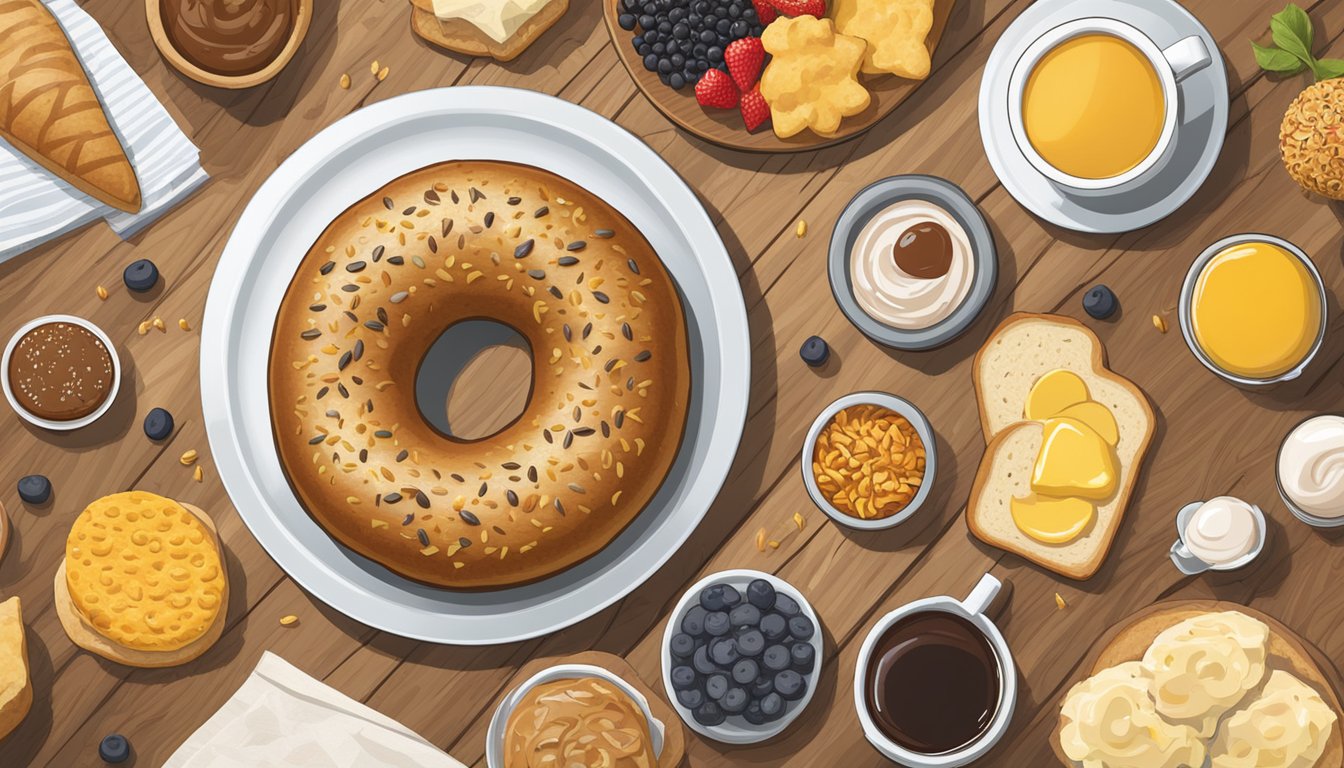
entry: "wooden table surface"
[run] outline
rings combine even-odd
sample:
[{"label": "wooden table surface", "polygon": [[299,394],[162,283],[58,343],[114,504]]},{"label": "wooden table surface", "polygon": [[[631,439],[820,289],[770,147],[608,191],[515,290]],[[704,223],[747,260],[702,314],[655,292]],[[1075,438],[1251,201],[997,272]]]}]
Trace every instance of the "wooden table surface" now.
[{"label": "wooden table surface", "polygon": [[[1344,289],[1342,208],[1302,195],[1279,165],[1276,135],[1283,110],[1308,81],[1266,77],[1256,68],[1248,39],[1267,40],[1268,18],[1283,1],[1185,0],[1218,40],[1230,69],[1231,113],[1223,156],[1195,198],[1158,225],[1118,236],[1081,235],[1041,223],[1010,198],[985,161],[977,125],[976,100],[985,60],[1004,29],[1028,4],[1025,0],[959,0],[928,82],[902,108],[860,139],[819,152],[775,156],[729,152],[676,130],[641,97],[617,61],[595,2],[580,0],[541,42],[510,65],[447,55],[412,39],[405,0],[321,2],[307,43],[280,79],[239,94],[197,86],[169,70],[151,45],[141,2],[90,0],[83,3],[198,145],[212,180],[206,188],[130,243],[99,224],[0,266],[0,338],[34,316],[58,311],[84,315],[108,330],[121,350],[127,373],[120,401],[97,427],[61,436],[28,428],[6,409],[0,416],[0,495],[15,529],[0,571],[0,596],[22,596],[37,703],[24,723],[0,747],[0,766],[90,766],[100,737],[116,730],[132,739],[140,766],[157,766],[233,693],[266,649],[419,732],[469,765],[482,765],[486,722],[512,673],[528,660],[595,649],[624,656],[656,685],[665,616],[685,587],[706,573],[740,566],[774,572],[807,593],[824,622],[826,653],[816,698],[785,736],[765,746],[733,749],[691,737],[688,762],[694,765],[864,766],[885,764],[858,728],[850,688],[859,643],[877,617],[907,601],[934,594],[964,595],[986,571],[1012,586],[997,617],[1020,667],[1021,690],[1011,731],[984,765],[1051,765],[1048,743],[1060,690],[1097,636],[1129,613],[1166,597],[1214,597],[1254,606],[1282,620],[1333,658],[1344,656],[1344,546],[1292,519],[1274,492],[1273,457],[1281,438],[1303,415],[1341,408],[1344,343],[1339,301],[1331,300],[1331,334],[1320,357],[1300,381],[1272,392],[1248,393],[1220,382],[1201,368],[1176,332],[1159,334],[1150,319],[1159,314],[1174,328],[1178,288],[1191,259],[1208,243],[1234,232],[1261,231],[1289,238],[1313,255],[1333,295]],[[202,423],[197,376],[198,334],[177,329],[179,317],[197,328],[216,261],[245,203],[276,165],[317,131],[362,106],[408,91],[462,84],[514,85],[558,95],[614,119],[663,155],[699,194],[733,257],[749,313],[752,348],[750,418],[724,490],[688,543],[641,588],[591,619],[545,638],[494,648],[455,648],[415,642],[372,630],[326,608],[285,577],[243,525],[213,471]],[[1085,320],[1106,343],[1112,366],[1147,391],[1160,417],[1154,448],[1109,559],[1092,581],[1070,583],[971,538],[961,515],[983,447],[969,373],[974,352],[1000,320],[1014,310],[1057,312]],[[93,498],[136,487],[197,504],[213,513],[225,545],[232,584],[227,631],[209,654],[181,668],[153,671],[118,666],[76,649],[63,634],[52,606],[52,581],[72,518]],[[962,339],[932,353],[899,353],[869,343],[838,311],[825,278],[826,245],[833,223],[854,192],[879,177],[912,172],[937,174],[960,184],[985,212],[997,240],[1001,276],[989,308]],[[932,419],[943,464],[928,508],[896,531],[860,534],[831,524],[805,496],[798,465],[803,436],[814,414],[835,397],[859,389],[884,389],[915,401]],[[1272,519],[1267,552],[1247,571],[1219,576],[1184,578],[1165,560],[1176,510],[1186,501],[1233,493],[1260,504]],[[1344,3],[1309,3],[1320,49],[1344,56]],[[148,295],[130,295],[119,279],[124,265],[145,256],[161,265],[167,286]],[[1081,294],[1097,281],[1116,289],[1124,310],[1118,319],[1098,324],[1082,315]],[[170,408],[181,426],[166,445],[147,441],[139,422],[155,405]],[[36,471],[52,477],[53,501],[36,508],[18,500],[14,481]],[[805,367],[796,350],[813,333],[830,341],[834,359],[820,371]],[[177,459],[187,449],[202,451],[203,483]],[[138,335],[138,324],[159,315],[168,331]],[[374,58],[391,71],[381,83],[368,73]],[[757,551],[760,529],[780,547]],[[810,224],[806,238],[794,236],[799,218]]]}]

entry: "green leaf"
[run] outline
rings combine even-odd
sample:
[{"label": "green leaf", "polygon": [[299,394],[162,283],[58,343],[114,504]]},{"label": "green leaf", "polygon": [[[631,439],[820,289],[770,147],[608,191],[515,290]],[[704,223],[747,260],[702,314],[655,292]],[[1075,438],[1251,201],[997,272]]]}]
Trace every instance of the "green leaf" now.
[{"label": "green leaf", "polygon": [[1302,9],[1290,3],[1284,10],[1271,17],[1270,26],[1275,45],[1310,66],[1314,59],[1311,52],[1313,40],[1313,28],[1311,20]]},{"label": "green leaf", "polygon": [[1315,76],[1318,81],[1336,78],[1344,76],[1344,60],[1338,59],[1322,59],[1316,61],[1312,68]]},{"label": "green leaf", "polygon": [[1291,74],[1301,71],[1305,66],[1298,58],[1287,52],[1276,47],[1264,47],[1252,41],[1255,58],[1261,69],[1272,73]]}]

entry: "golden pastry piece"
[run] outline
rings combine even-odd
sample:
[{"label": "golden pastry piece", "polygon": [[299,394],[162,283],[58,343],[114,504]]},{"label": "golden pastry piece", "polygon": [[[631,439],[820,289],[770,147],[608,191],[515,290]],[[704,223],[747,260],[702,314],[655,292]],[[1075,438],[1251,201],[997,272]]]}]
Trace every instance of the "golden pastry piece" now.
[{"label": "golden pastry piece", "polygon": [[1334,712],[1315,690],[1289,672],[1274,669],[1259,695],[1244,708],[1228,716],[1221,725],[1210,751],[1212,768],[1262,768],[1266,766],[1282,766],[1286,768],[1311,768],[1316,765],[1324,752],[1337,719]]},{"label": "golden pastry piece", "polygon": [[1167,721],[1190,724],[1206,739],[1212,736],[1220,718],[1239,704],[1248,692],[1257,687],[1265,677],[1269,627],[1262,622],[1234,610],[1196,616],[1177,623],[1158,634],[1143,657],[1143,663],[1153,676],[1152,692],[1156,709]]},{"label": "golden pastry piece", "polygon": [[929,76],[932,58],[924,42],[932,27],[934,0],[833,0],[833,15],[837,31],[864,39],[869,44],[863,60],[862,71],[869,74],[888,73],[904,78],[923,80]]},{"label": "golden pastry piece", "polygon": [[773,57],[760,80],[761,93],[770,107],[774,131],[779,138],[789,138],[807,128],[824,137],[838,132],[842,118],[859,114],[870,105],[871,97],[868,91],[857,79],[867,45],[862,39],[837,33],[833,21],[807,16],[781,18],[771,24],[762,35],[763,46]]},{"label": "golden pastry piece", "polygon": [[72,46],[60,24],[40,0],[6,0],[0,8],[0,104],[0,137],[49,171],[103,203],[133,213],[141,210],[141,194],[135,173]]},{"label": "golden pastry piece", "polygon": [[56,607],[61,623],[76,645],[118,662],[141,667],[174,666],[202,655],[222,634],[228,595],[227,578],[215,527],[204,512],[147,492],[134,491],[107,496],[90,504],[76,520],[67,539],[65,560],[57,572],[55,584]]},{"label": "golden pastry piece", "polygon": [[1149,693],[1151,675],[1140,662],[1130,661],[1104,670],[1076,684],[1067,694],[1062,705],[1059,738],[1062,749],[1070,759],[1088,768],[1104,766],[1147,766],[1151,768],[1175,768],[1204,765],[1206,747],[1192,727],[1167,723],[1157,713]]},{"label": "golden pastry piece", "polygon": [[22,619],[21,601],[17,596],[0,603],[0,741],[19,726],[31,708],[33,697],[29,668],[25,631]]}]

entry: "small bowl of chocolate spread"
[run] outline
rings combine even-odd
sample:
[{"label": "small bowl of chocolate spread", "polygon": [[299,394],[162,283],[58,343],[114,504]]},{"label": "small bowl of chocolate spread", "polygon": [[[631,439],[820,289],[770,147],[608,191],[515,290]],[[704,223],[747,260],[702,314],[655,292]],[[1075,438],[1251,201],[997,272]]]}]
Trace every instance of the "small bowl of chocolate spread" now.
[{"label": "small bowl of chocolate spread", "polygon": [[109,337],[97,326],[81,318],[65,315],[49,315],[29,321],[12,336],[3,354],[3,391],[11,407],[24,419],[35,426],[58,431],[69,431],[90,425],[107,412],[117,397],[121,373],[119,358]]},{"label": "small bowl of chocolate spread", "polygon": [[313,0],[146,0],[146,12],[152,38],[160,52],[173,67],[191,79],[210,86],[233,89],[249,88],[272,79],[289,63],[305,38],[313,13]]}]

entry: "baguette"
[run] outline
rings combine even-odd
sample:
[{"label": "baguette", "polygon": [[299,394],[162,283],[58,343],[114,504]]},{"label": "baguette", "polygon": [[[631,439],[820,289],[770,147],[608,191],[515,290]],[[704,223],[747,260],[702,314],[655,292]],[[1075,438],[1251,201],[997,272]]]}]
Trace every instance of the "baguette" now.
[{"label": "baguette", "polygon": [[[967,511],[967,522],[972,533],[986,543],[1014,553],[1046,569],[1075,580],[1087,580],[1099,570],[1117,533],[1157,425],[1148,399],[1136,385],[1106,369],[1104,346],[1084,325],[1065,317],[1020,313],[1005,320],[976,355],[973,372],[982,429],[989,443],[973,484]],[[1047,544],[1028,537],[1015,525],[1009,510],[1009,499],[1029,493],[1029,478],[1042,441],[1041,422],[1025,420],[1024,407],[1032,387],[1043,374],[1060,368],[1074,372],[1085,381],[1092,399],[1105,405],[1116,418],[1120,438],[1115,448],[1120,468],[1117,492],[1098,505],[1094,520],[1079,536],[1063,544]]]},{"label": "baguette", "polygon": [[137,213],[142,205],[140,188],[128,156],[111,126],[101,104],[60,23],[40,0],[0,0],[0,136],[36,163],[98,201],[127,212]]},{"label": "baguette", "polygon": [[560,19],[568,9],[570,0],[553,0],[520,26],[515,34],[502,43],[491,38],[470,22],[462,19],[440,19],[435,15],[433,0],[411,0],[412,10],[411,16],[412,30],[421,38],[433,44],[454,52],[472,56],[488,56],[498,61],[507,62],[517,57]]},{"label": "baguette", "polygon": [[16,596],[0,603],[0,741],[9,735],[22,721],[30,710],[33,698],[20,598]]}]

